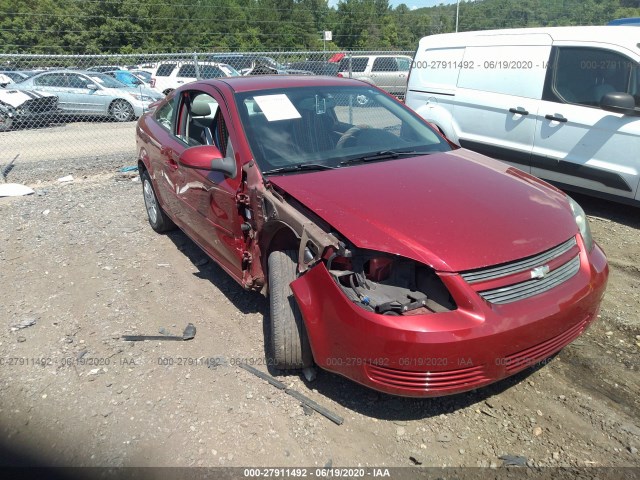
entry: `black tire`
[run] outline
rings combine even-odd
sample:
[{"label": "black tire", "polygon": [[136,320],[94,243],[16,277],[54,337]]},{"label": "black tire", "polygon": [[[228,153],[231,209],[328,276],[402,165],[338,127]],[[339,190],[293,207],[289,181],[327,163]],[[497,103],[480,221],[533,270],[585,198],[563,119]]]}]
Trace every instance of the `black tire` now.
[{"label": "black tire", "polygon": [[144,200],[149,222],[154,231],[161,233],[177,228],[172,221],[161,208],[156,195],[149,175],[147,171],[143,170],[140,175],[142,184]]},{"label": "black tire", "polygon": [[275,251],[268,256],[268,268],[270,307],[269,353],[275,367],[282,370],[289,370],[306,368],[313,364],[313,359],[303,318],[289,285],[297,276],[298,252],[295,250]]},{"label": "black tire", "polygon": [[109,110],[110,114],[115,121],[120,122],[125,122],[133,120],[135,115],[133,107],[126,100],[120,99],[116,99],[110,106]]}]

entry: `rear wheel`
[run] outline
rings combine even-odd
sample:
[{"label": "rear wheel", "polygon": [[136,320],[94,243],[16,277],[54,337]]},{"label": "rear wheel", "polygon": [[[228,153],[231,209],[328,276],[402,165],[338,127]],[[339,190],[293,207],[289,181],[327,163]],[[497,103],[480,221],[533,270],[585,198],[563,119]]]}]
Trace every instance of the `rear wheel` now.
[{"label": "rear wheel", "polygon": [[294,250],[274,251],[268,256],[268,269],[270,300],[270,353],[275,367],[283,370],[302,369],[312,365],[313,359],[304,322],[299,308],[289,285],[297,276],[298,251]]},{"label": "rear wheel", "polygon": [[116,121],[120,122],[124,122],[133,120],[134,116],[134,111],[132,106],[126,101],[121,99],[117,99],[111,104],[110,109],[110,114]]},{"label": "rear wheel", "polygon": [[173,222],[165,213],[161,208],[158,201],[148,172],[145,169],[141,174],[143,193],[144,200],[149,222],[151,226],[156,232],[161,233],[175,228],[175,224]]}]

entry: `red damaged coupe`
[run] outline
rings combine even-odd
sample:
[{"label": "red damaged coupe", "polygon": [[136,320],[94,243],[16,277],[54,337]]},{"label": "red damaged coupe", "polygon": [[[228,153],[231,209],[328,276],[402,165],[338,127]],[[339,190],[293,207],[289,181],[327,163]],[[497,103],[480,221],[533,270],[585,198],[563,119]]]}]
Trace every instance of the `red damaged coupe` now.
[{"label": "red damaged coupe", "polygon": [[137,126],[137,149],[145,203],[151,227],[159,232],[178,226],[245,289],[267,291],[270,299],[268,362],[280,369],[299,369],[314,364],[377,390],[397,395],[423,397],[451,394],[478,388],[513,374],[551,356],[580,335],[595,320],[609,275],[606,257],[592,239],[587,218],[579,205],[564,193],[533,176],[492,159],[452,145],[418,115],[376,87],[356,80],[324,77],[258,76],[199,81],[182,86],[141,117]]}]

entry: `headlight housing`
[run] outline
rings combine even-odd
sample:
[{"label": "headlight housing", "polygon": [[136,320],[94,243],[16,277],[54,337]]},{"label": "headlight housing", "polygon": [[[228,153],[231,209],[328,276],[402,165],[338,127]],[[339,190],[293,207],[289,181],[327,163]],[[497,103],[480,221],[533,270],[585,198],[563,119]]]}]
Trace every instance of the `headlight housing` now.
[{"label": "headlight housing", "polygon": [[582,237],[584,243],[588,251],[591,251],[593,249],[594,243],[589,224],[588,220],[584,211],[580,205],[574,200],[570,197],[567,197],[573,214],[574,215],[574,219]]},{"label": "headlight housing", "polygon": [[132,95],[136,100],[146,102],[151,102],[155,100],[151,97],[147,95],[137,94],[132,94]]},{"label": "headlight housing", "polygon": [[411,315],[451,311],[458,307],[443,282],[432,269],[413,260],[385,253],[366,250],[349,249],[347,254],[341,255],[336,252],[326,259],[326,266],[335,281],[349,300],[366,310],[385,315]]}]

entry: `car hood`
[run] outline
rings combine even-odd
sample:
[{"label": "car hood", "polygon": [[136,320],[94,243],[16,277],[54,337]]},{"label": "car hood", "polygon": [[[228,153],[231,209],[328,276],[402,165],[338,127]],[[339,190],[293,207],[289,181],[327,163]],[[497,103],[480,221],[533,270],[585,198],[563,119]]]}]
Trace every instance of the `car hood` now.
[{"label": "car hood", "polygon": [[11,89],[0,89],[0,102],[7,104],[15,108],[17,108],[29,100],[45,97],[51,97],[56,96],[51,94],[26,90],[17,90],[13,88]]},{"label": "car hood", "polygon": [[457,272],[499,264],[534,255],[557,245],[578,233],[569,205],[563,193],[530,175],[500,162],[464,149],[451,152],[351,166],[333,170],[268,177],[273,185],[289,194],[328,223],[357,247],[401,255],[425,263],[440,271]]},{"label": "car hood", "polygon": [[140,94],[147,96],[155,100],[160,100],[164,98],[164,95],[163,95],[157,91],[151,89],[143,86],[131,86],[127,87],[116,89],[121,91],[125,91],[131,94],[139,95]]}]

